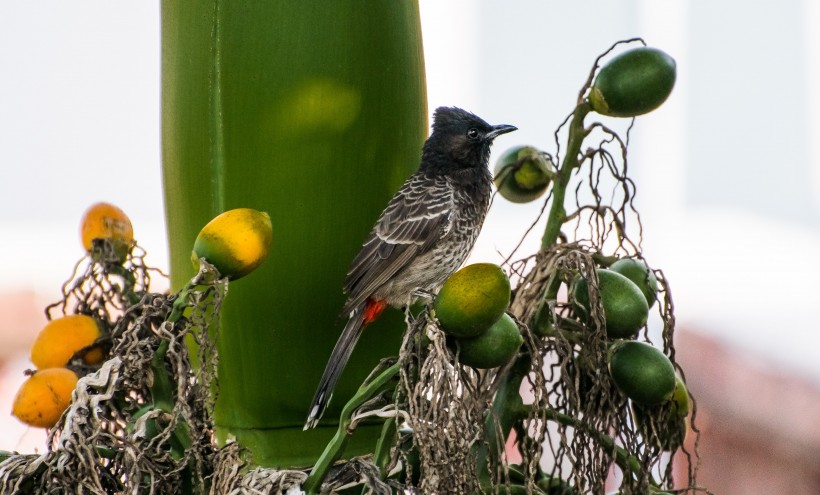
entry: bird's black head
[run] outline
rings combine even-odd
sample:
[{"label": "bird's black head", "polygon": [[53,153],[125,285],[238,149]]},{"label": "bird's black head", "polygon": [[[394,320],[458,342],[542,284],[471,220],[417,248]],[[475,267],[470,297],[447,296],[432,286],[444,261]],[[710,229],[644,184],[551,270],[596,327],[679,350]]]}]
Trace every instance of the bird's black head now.
[{"label": "bird's black head", "polygon": [[432,134],[424,145],[422,161],[422,167],[430,169],[443,168],[451,168],[455,165],[465,168],[487,167],[489,160],[491,143],[498,135],[513,131],[518,128],[510,125],[491,125],[472,113],[456,107],[440,107],[435,110],[433,118]]}]

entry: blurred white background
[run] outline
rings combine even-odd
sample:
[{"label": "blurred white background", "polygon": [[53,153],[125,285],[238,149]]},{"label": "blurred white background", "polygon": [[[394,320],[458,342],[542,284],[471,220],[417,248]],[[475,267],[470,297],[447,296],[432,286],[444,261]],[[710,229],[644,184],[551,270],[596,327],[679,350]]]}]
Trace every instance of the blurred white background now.
[{"label": "blurred white background", "polygon": [[[644,254],[653,266],[663,268],[673,286],[679,325],[711,334],[770,368],[820,382],[820,329],[815,317],[820,269],[813,256],[820,252],[820,38],[820,4],[811,0],[764,2],[690,0],[597,2],[421,0],[430,107],[454,105],[470,109],[490,122],[516,124],[520,130],[497,141],[496,154],[515,144],[533,144],[554,153],[552,132],[568,114],[596,56],[617,40],[638,36],[672,55],[678,62],[678,82],[670,99],[659,110],[638,119],[631,137],[631,168],[638,192],[636,204],[644,219]],[[117,204],[131,216],[140,244],[149,249],[149,265],[167,267],[160,174],[160,124],[159,3],[91,0],[81,2],[0,0],[0,253],[0,294],[28,291],[53,301],[81,251],[78,221],[87,206],[99,199]],[[534,219],[541,204],[514,205],[497,198],[473,257],[498,263]],[[11,403],[0,401],[0,431],[23,431],[6,413]],[[0,307],[0,333],[14,333],[12,308]],[[24,357],[4,368],[6,376],[17,376],[27,365]],[[536,233],[522,253],[533,252],[540,236]]]}]

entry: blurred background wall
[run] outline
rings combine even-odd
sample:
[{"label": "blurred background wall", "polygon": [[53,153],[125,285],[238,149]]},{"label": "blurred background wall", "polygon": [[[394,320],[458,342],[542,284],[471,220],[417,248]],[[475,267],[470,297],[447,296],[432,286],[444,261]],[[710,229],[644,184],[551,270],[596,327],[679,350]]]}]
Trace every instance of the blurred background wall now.
[{"label": "blurred background wall", "polygon": [[[571,109],[595,57],[617,40],[639,36],[678,60],[678,81],[672,96],[660,109],[637,120],[630,142],[630,168],[638,190],[636,205],[642,215],[644,252],[651,265],[662,268],[673,287],[678,326],[676,347],[699,407],[701,484],[720,494],[820,494],[820,329],[815,315],[820,267],[812,258],[820,249],[820,31],[820,4],[811,0],[760,2],[689,0],[596,2],[421,0],[431,112],[437,105],[462,105],[492,122],[516,124],[520,129],[495,148],[531,143],[554,153],[552,133]],[[87,206],[98,200],[114,202],[128,213],[152,266],[167,267],[159,165],[159,9],[157,3],[92,0],[81,2],[0,0],[0,319],[0,449],[43,450],[45,433],[23,427],[7,414],[27,363],[26,349],[45,320],[42,307],[58,298],[59,288],[82,253],[78,238],[79,218]],[[472,260],[501,262],[536,217],[540,204],[516,205],[496,200]],[[528,237],[521,255],[535,251],[538,234]]]}]

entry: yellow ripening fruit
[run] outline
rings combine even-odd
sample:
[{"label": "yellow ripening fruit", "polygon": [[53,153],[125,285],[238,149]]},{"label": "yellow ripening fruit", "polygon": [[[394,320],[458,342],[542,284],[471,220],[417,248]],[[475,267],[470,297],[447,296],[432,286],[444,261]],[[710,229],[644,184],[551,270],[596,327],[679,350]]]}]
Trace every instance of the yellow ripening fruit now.
[{"label": "yellow ripening fruit", "polygon": [[[69,315],[52,320],[41,330],[31,348],[31,361],[39,369],[59,367],[65,366],[74,354],[84,348],[93,344],[101,335],[101,330],[97,321],[90,316],[78,314],[79,315]],[[84,363],[92,365],[102,363],[104,356],[102,350],[98,348],[92,348],[82,356]]]},{"label": "yellow ripening fruit", "polygon": [[111,241],[119,258],[124,259],[133,242],[133,230],[131,222],[127,215],[119,208],[109,203],[99,202],[88,208],[82,217],[81,226],[81,237],[83,247],[88,251],[92,251],[93,239],[99,238]]},{"label": "yellow ripening fruit", "polygon": [[249,208],[240,208],[227,211],[217,216],[202,228],[195,241],[192,256],[193,266],[198,267],[200,258],[205,258],[207,262],[215,266],[222,276],[235,280],[245,276],[259,266],[267,258],[272,240],[272,225],[268,214]]},{"label": "yellow ripening fruit", "polygon": [[483,333],[499,320],[509,304],[511,295],[510,280],[499,266],[489,263],[478,263],[464,267],[449,277],[440,290],[435,299],[434,305],[437,319],[446,334],[454,337],[465,338],[475,337]]},{"label": "yellow ripening fruit", "polygon": [[500,194],[506,199],[515,203],[526,203],[532,201],[543,195],[547,189],[551,180],[553,165],[549,158],[538,149],[528,146],[517,146],[506,151],[497,161],[494,172],[494,182]]},{"label": "yellow ripening fruit", "polygon": [[16,417],[21,421],[31,426],[45,428],[52,428],[57,422],[70,403],[71,395],[78,381],[77,375],[71,370],[64,368],[50,368],[37,371],[23,383],[14,399],[12,413]]}]

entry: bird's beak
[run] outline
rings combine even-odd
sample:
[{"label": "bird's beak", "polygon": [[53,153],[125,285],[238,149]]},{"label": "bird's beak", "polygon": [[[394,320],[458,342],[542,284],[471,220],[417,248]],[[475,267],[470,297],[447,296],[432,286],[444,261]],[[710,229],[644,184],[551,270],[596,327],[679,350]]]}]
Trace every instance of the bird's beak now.
[{"label": "bird's beak", "polygon": [[511,132],[517,130],[516,126],[503,124],[501,125],[497,125],[493,126],[491,131],[486,134],[485,138],[491,140],[500,135]]}]

